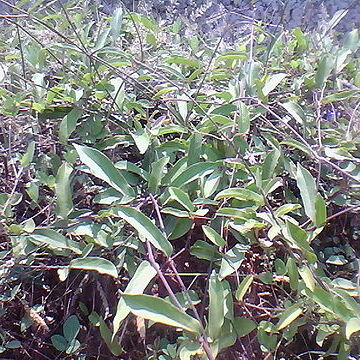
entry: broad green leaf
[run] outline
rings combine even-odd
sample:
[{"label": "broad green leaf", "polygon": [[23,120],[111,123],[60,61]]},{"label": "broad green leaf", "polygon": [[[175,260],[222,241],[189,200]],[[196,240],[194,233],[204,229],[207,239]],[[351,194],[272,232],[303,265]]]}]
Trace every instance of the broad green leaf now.
[{"label": "broad green leaf", "polygon": [[217,189],[220,183],[223,173],[221,170],[216,170],[208,176],[206,178],[204,181],[203,192],[203,196],[206,198],[210,198]]},{"label": "broad green leaf", "polygon": [[[156,271],[149,262],[144,260],[138,267],[135,273],[129,282],[124,291],[125,294],[139,295],[142,294],[150,282],[154,277],[156,275]],[[120,327],[121,322],[125,319],[128,314],[129,314],[130,310],[125,303],[123,297],[121,297],[118,303],[116,312],[113,323],[113,336],[116,334]]]},{"label": "broad green leaf", "polygon": [[[204,352],[201,345],[198,341],[191,341],[187,339],[183,341],[180,343],[178,352],[180,359],[181,360],[189,360],[194,359],[194,355],[202,355]],[[164,359],[166,358],[162,359],[160,360],[166,360]]]},{"label": "broad green leaf", "polygon": [[262,180],[271,179],[275,176],[275,170],[278,164],[279,159],[281,154],[279,150],[275,149],[270,152],[267,155],[262,166]]},{"label": "broad green leaf", "polygon": [[215,247],[202,240],[198,240],[191,246],[190,250],[190,254],[197,257],[197,258],[207,260],[212,262],[215,258],[219,257],[219,254]]},{"label": "broad green leaf", "polygon": [[226,244],[225,240],[213,229],[210,227],[206,225],[203,225],[202,228],[206,237],[214,244],[218,246],[225,246]]},{"label": "broad green leaf", "polygon": [[234,198],[238,200],[252,201],[256,202],[260,207],[261,206],[265,203],[264,202],[263,196],[251,190],[243,188],[230,188],[224,190],[220,192],[215,196],[215,200],[219,200],[225,198]]},{"label": "broad green leaf", "polygon": [[51,340],[52,344],[58,351],[65,352],[68,347],[68,343],[66,339],[62,336],[57,334],[52,336],[51,335]]},{"label": "broad green leaf", "polygon": [[198,334],[202,333],[202,326],[198,321],[163,299],[154,296],[144,295],[133,295],[123,294],[124,301],[134,315],[159,323],[183,329],[183,330]]},{"label": "broad green leaf", "polygon": [[112,331],[111,331],[102,317],[99,317],[98,320],[100,331],[101,336],[102,338],[105,342],[112,354],[116,356],[119,356],[123,351],[119,343],[118,339],[114,339],[112,335]]},{"label": "broad green leaf", "polygon": [[242,210],[234,208],[222,208],[217,211],[216,215],[219,216],[230,217],[235,219],[246,220],[251,218],[254,217],[254,210],[250,208],[249,208]]},{"label": "broad green leaf", "polygon": [[220,163],[212,162],[201,162],[192,165],[188,167],[182,172],[172,180],[171,186],[176,187],[180,187],[194,180],[198,179],[202,176],[207,175],[220,166]]},{"label": "broad green leaf", "polygon": [[238,337],[243,337],[247,335],[257,328],[257,324],[252,320],[247,318],[241,317],[236,317],[234,320],[234,328],[236,333]]},{"label": "broad green leaf", "polygon": [[83,258],[77,258],[72,260],[69,265],[69,269],[80,269],[85,270],[96,271],[101,274],[105,274],[117,278],[118,276],[117,270],[114,264],[110,261],[106,259],[98,257],[85,257]]},{"label": "broad green leaf", "polygon": [[310,172],[298,163],[297,168],[296,181],[297,179],[297,185],[300,190],[301,197],[304,205],[304,209],[307,216],[315,223],[316,221],[316,213],[315,202],[317,195],[317,188],[316,183]]},{"label": "broad green leaf", "polygon": [[165,63],[174,64],[183,65],[195,68],[198,68],[200,65],[198,61],[196,60],[189,59],[185,57],[181,56],[172,56],[164,60]]},{"label": "broad green leaf", "polygon": [[303,311],[299,305],[295,304],[286,309],[281,315],[279,321],[277,325],[277,330],[281,330],[289,325],[302,314]]},{"label": "broad green leaf", "polygon": [[360,44],[360,33],[359,29],[355,29],[351,31],[345,36],[343,46],[346,49],[352,50],[350,51],[354,52],[359,48]]},{"label": "broad green leaf", "polygon": [[238,126],[238,130],[240,134],[247,134],[250,130],[250,112],[248,107],[245,103],[241,102],[238,102],[238,115],[236,118],[236,122]]},{"label": "broad green leaf", "polygon": [[227,104],[219,106],[212,110],[210,114],[213,115],[221,115],[225,116],[229,115],[233,112],[237,110],[237,106],[230,104]]},{"label": "broad green leaf", "polygon": [[68,317],[63,326],[63,330],[64,336],[68,342],[70,342],[76,338],[80,330],[80,324],[78,319],[76,315],[72,315]]},{"label": "broad green leaf", "polygon": [[189,197],[189,195],[182,190],[178,188],[173,187],[169,187],[168,189],[170,196],[169,200],[174,200],[176,201],[181,205],[188,211],[193,212],[191,211],[195,211],[195,207]]},{"label": "broad green leaf", "polygon": [[287,139],[289,140],[285,140],[279,143],[282,145],[286,145],[291,146],[297,149],[302,151],[306,154],[310,156],[311,154],[310,150],[302,143],[294,139]]},{"label": "broad green leaf", "polygon": [[151,172],[149,177],[149,181],[148,183],[149,189],[152,193],[156,193],[158,190],[158,188],[164,175],[164,170],[166,166],[170,159],[169,157],[163,157],[157,161],[152,164],[151,168]]},{"label": "broad green leaf", "polygon": [[190,166],[199,162],[201,153],[202,145],[202,134],[195,132],[196,133],[192,134],[189,140],[189,148],[187,165]]},{"label": "broad green leaf", "polygon": [[76,144],[74,146],[79,155],[80,159],[85,165],[89,167],[91,174],[95,176],[104,181],[125,196],[132,198],[134,197],[134,191],[131,186],[127,183],[125,179],[119,171],[115,167],[108,157],[103,154],[99,151],[95,149],[88,147]]},{"label": "broad green leaf", "polygon": [[359,96],[359,90],[343,90],[345,91],[340,91],[332,94],[323,98],[322,101],[323,104],[327,104],[335,102],[344,101],[344,100]]},{"label": "broad green leaf", "polygon": [[51,249],[63,249],[70,250],[77,254],[81,254],[82,252],[80,244],[74,241],[67,238],[54,230],[48,229],[39,229],[41,230],[36,230],[28,237],[40,245],[47,245]]},{"label": "broad green leaf", "polygon": [[235,296],[238,301],[242,301],[246,293],[250,287],[253,281],[254,277],[253,275],[247,275],[242,281],[239,285],[237,290]]},{"label": "broad green leaf", "polygon": [[189,218],[177,218],[169,216],[166,220],[166,224],[165,224],[167,228],[168,239],[171,240],[177,239],[183,236],[188,233],[188,232],[192,227],[195,221]]},{"label": "broad green leaf", "polygon": [[301,249],[309,252],[313,252],[313,249],[310,247],[308,239],[309,238],[307,232],[301,228],[297,225],[290,221],[286,221],[286,232],[285,234],[287,239],[291,241],[295,246]]},{"label": "broad green leaf", "polygon": [[290,280],[290,288],[294,291],[298,290],[299,275],[298,271],[298,267],[294,259],[290,257],[289,257],[286,264],[287,272],[289,276]]},{"label": "broad green leaf", "polygon": [[322,196],[318,193],[316,197],[315,206],[315,225],[319,227],[325,225],[327,217],[327,212],[326,203]]},{"label": "broad green leaf", "polygon": [[28,146],[26,151],[23,156],[22,156],[20,161],[22,166],[25,167],[29,166],[33,159],[35,151],[35,141],[31,141]]},{"label": "broad green leaf", "polygon": [[123,219],[136,229],[140,236],[140,238],[144,238],[150,242],[154,247],[162,251],[168,256],[170,256],[173,250],[171,243],[167,240],[160,230],[156,227],[150,219],[143,214],[137,210],[133,208],[124,206],[120,206],[113,209],[113,214]]},{"label": "broad green leaf", "polygon": [[59,131],[59,140],[61,144],[66,144],[71,134],[76,128],[78,121],[82,115],[83,114],[83,110],[79,108],[74,108],[64,117],[60,124]]},{"label": "broad green leaf", "polygon": [[286,204],[279,207],[279,208],[275,210],[274,215],[278,217],[281,217],[302,207],[301,206],[300,204]]},{"label": "broad green leaf", "polygon": [[123,20],[123,12],[122,7],[118,7],[114,12],[112,17],[110,25],[111,31],[111,36],[114,43],[117,40],[121,33],[121,29]]},{"label": "broad green leaf", "polygon": [[346,326],[345,331],[347,340],[348,339],[350,339],[351,335],[359,331],[360,331],[360,318],[354,318],[356,317],[352,318],[348,321],[346,322]]},{"label": "broad green leaf", "polygon": [[262,89],[263,94],[266,96],[280,84],[284,78],[288,76],[286,73],[279,73],[271,75],[269,80],[267,80],[263,88]]},{"label": "broad green leaf", "polygon": [[224,322],[224,290],[222,284],[214,270],[210,277],[209,284],[209,309],[208,318],[207,333],[212,340],[218,339],[221,332],[221,328]]},{"label": "broad green leaf", "polygon": [[72,173],[73,169],[68,163],[64,162],[58,170],[56,177],[55,191],[56,195],[56,207],[57,215],[62,218],[66,219],[73,209],[72,192],[70,184],[70,177]]},{"label": "broad green leaf", "polygon": [[300,124],[305,125],[307,120],[306,118],[306,114],[305,114],[303,109],[301,108],[299,104],[293,101],[289,101],[291,102],[284,103],[280,103],[280,105],[284,107],[295,120]]},{"label": "broad green leaf", "polygon": [[131,135],[134,140],[135,144],[137,147],[140,153],[140,154],[144,154],[146,152],[150,145],[150,138],[146,130],[142,129],[138,129],[136,132],[131,134]]},{"label": "broad green leaf", "polygon": [[310,289],[313,292],[315,288],[316,284],[316,282],[310,269],[308,266],[304,265],[298,269],[298,271],[301,277],[305,283],[306,287]]},{"label": "broad green leaf", "polygon": [[315,75],[315,87],[318,88],[322,88],[331,72],[333,70],[334,64],[334,59],[333,55],[329,54],[323,56],[319,63],[318,68]]},{"label": "broad green leaf", "polygon": [[241,244],[236,244],[236,245],[226,252],[223,256],[221,263],[219,274],[219,278],[222,279],[233,273],[238,270],[244,259],[249,246]]}]

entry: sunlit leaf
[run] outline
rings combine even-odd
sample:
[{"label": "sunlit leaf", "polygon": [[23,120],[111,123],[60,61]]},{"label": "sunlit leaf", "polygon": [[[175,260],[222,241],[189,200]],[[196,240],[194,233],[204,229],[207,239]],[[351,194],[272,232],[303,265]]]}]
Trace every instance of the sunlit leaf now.
[{"label": "sunlit leaf", "polygon": [[79,269],[86,270],[95,271],[99,273],[108,275],[117,278],[118,276],[117,270],[114,264],[110,261],[106,259],[98,257],[86,257],[82,258],[77,258],[72,260],[69,265],[69,268],[74,269]]},{"label": "sunlit leaf", "polygon": [[[135,273],[127,285],[124,291],[125,294],[139,295],[143,293],[145,289],[156,274],[156,270],[151,265],[148,261],[142,261],[138,267]],[[130,311],[125,302],[123,297],[121,297],[118,303],[113,323],[113,335],[115,335],[119,329],[122,321],[126,318]]]},{"label": "sunlit leaf", "polygon": [[70,177],[72,173],[73,169],[68,163],[64,162],[58,170],[56,177],[55,191],[56,195],[56,207],[57,213],[61,218],[66,219],[73,209],[72,192],[70,184]]},{"label": "sunlit leaf", "polygon": [[144,295],[134,295],[122,294],[123,297],[126,304],[130,309],[132,313],[145,319],[160,323],[174,327],[180,328],[187,331],[198,334],[202,333],[202,326],[197,320],[185,313],[166,300],[154,296]]},{"label": "sunlit leaf", "polygon": [[137,210],[130,207],[120,206],[113,209],[113,214],[123,219],[136,229],[140,236],[150,242],[154,246],[158,249],[162,251],[168,256],[170,256],[173,250],[171,243],[168,241],[162,233],[153,223],[149,218]]},{"label": "sunlit leaf", "polygon": [[211,339],[215,340],[219,337],[224,320],[224,291],[222,283],[214,271],[210,277],[209,284],[209,310],[208,321],[207,332]]},{"label": "sunlit leaf", "polygon": [[301,197],[304,205],[304,209],[307,216],[315,223],[316,221],[316,214],[315,201],[317,194],[317,188],[316,183],[310,172],[298,163],[297,170],[297,185],[300,190]]},{"label": "sunlit leaf", "polygon": [[280,330],[288,326],[297,318],[303,313],[302,309],[299,305],[295,304],[285,310],[281,315],[279,321],[277,325],[277,329]]},{"label": "sunlit leaf", "polygon": [[76,144],[74,146],[79,155],[80,159],[85,165],[89,167],[91,173],[95,176],[107,183],[122,194],[131,198],[134,196],[134,191],[132,187],[127,183],[125,179],[120,172],[116,169],[114,165],[109,159],[109,158],[96,149]]},{"label": "sunlit leaf", "polygon": [[241,282],[236,292],[236,298],[238,301],[242,301],[246,293],[250,287],[253,281],[253,275],[247,275]]}]

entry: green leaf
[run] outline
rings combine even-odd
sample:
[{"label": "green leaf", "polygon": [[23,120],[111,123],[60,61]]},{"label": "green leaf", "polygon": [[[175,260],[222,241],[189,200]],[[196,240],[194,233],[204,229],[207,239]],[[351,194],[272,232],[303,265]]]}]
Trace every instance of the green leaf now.
[{"label": "green leaf", "polygon": [[132,295],[124,294],[123,297],[127,306],[128,306],[133,314],[152,321],[179,328],[193,333],[200,334],[202,331],[202,326],[198,321],[163,299],[157,297],[146,295]]},{"label": "green leaf", "polygon": [[30,166],[28,165],[32,162],[35,151],[35,141],[31,141],[28,146],[26,151],[23,156],[22,156],[20,161],[22,166],[25,167]]},{"label": "green leaf", "polygon": [[333,55],[329,54],[323,56],[319,63],[318,68],[315,75],[315,87],[318,88],[322,88],[331,72],[334,66],[334,59]]},{"label": "green leaf", "polygon": [[252,218],[254,215],[254,210],[250,208],[249,208],[242,210],[234,208],[220,208],[216,213],[217,216],[221,216],[234,218],[235,219],[246,220]]},{"label": "green leaf", "polygon": [[114,264],[110,261],[106,259],[98,257],[85,257],[83,258],[77,258],[72,260],[69,265],[69,269],[80,269],[85,270],[96,271],[101,274],[105,274],[117,278],[118,276],[117,270]]},{"label": "green leaf", "polygon": [[348,339],[350,339],[351,335],[359,331],[360,331],[360,318],[351,318],[350,320],[346,322],[346,326],[345,331],[347,340]]},{"label": "green leaf", "polygon": [[69,343],[76,338],[80,330],[80,324],[78,319],[76,315],[72,315],[68,317],[63,326],[63,330],[64,336]]},{"label": "green leaf", "polygon": [[70,250],[77,254],[81,254],[82,252],[80,244],[74,241],[67,238],[54,230],[48,229],[39,229],[41,230],[36,230],[28,237],[40,245],[47,245],[51,249],[63,249]]},{"label": "green leaf", "polygon": [[201,134],[197,132],[193,134],[192,134],[189,140],[189,145],[188,158],[187,165],[190,166],[199,162],[201,153],[202,145],[202,134]]},{"label": "green leaf", "polygon": [[172,56],[164,60],[165,63],[173,64],[184,65],[195,68],[201,67],[198,61],[196,60],[189,59],[185,57],[181,56]]},{"label": "green leaf", "polygon": [[105,182],[111,186],[125,196],[132,198],[134,197],[134,191],[131,186],[127,183],[125,179],[119,171],[115,167],[108,157],[103,154],[99,151],[95,149],[88,147],[76,144],[74,146],[79,155],[80,159],[85,165],[89,167],[91,174],[97,177]]},{"label": "green leaf", "polygon": [[189,197],[189,195],[182,190],[178,188],[173,187],[169,187],[168,189],[170,196],[169,200],[174,200],[176,201],[181,205],[188,211],[193,212],[191,211],[195,211],[195,207]]},{"label": "green leaf", "polygon": [[65,161],[58,170],[56,177],[55,189],[56,197],[56,211],[58,216],[64,219],[67,219],[67,217],[71,212],[73,208],[72,193],[70,182],[70,177],[73,170],[71,166],[67,163]]},{"label": "green leaf", "polygon": [[122,7],[118,7],[114,12],[111,21],[110,26],[111,32],[111,36],[114,43],[117,40],[121,33],[121,29],[123,20],[123,12]]},{"label": "green leaf", "polygon": [[218,168],[220,164],[215,162],[201,162],[192,165],[188,167],[174,178],[172,181],[171,186],[176,187],[180,187],[190,182],[210,173],[214,170]]},{"label": "green leaf", "polygon": [[222,279],[233,273],[238,270],[244,259],[247,251],[250,248],[246,245],[240,244],[236,244],[235,246],[226,252],[223,256],[221,263],[219,274],[219,278]]},{"label": "green leaf", "polygon": [[212,110],[210,114],[213,115],[221,115],[225,116],[229,115],[235,111],[237,110],[237,106],[232,104],[227,104],[219,106]]},{"label": "green leaf", "polygon": [[264,161],[262,168],[262,178],[263,180],[270,179],[274,178],[275,174],[275,170],[278,164],[279,159],[281,154],[279,150],[275,149],[270,152],[267,155]]},{"label": "green leaf", "polygon": [[322,196],[318,193],[316,197],[315,206],[315,225],[319,227],[325,225],[327,217],[327,212],[326,203]]},{"label": "green leaf", "polygon": [[58,351],[65,352],[69,345],[67,341],[63,336],[57,334],[52,336],[51,337],[51,341],[53,345]]},{"label": "green leaf", "polygon": [[301,206],[300,204],[287,204],[280,206],[274,213],[275,216],[280,218],[285,215],[298,209],[302,207]]},{"label": "green leaf", "polygon": [[208,176],[206,178],[204,182],[203,191],[203,196],[206,198],[210,198],[217,189],[223,176],[223,172],[220,170],[216,170]]},{"label": "green leaf", "polygon": [[332,94],[323,98],[322,101],[323,104],[327,104],[335,102],[342,101],[355,97],[358,97],[359,95],[359,90],[343,90],[345,91],[340,91]]},{"label": "green leaf", "polygon": [[150,145],[150,138],[147,132],[143,129],[138,129],[136,132],[131,134],[131,135],[134,140],[135,144],[137,147],[140,153],[141,154],[145,154]]},{"label": "green leaf", "polygon": [[309,238],[307,232],[301,228],[297,225],[290,221],[286,221],[286,232],[285,234],[287,239],[291,241],[295,246],[305,251],[312,253],[313,251],[309,244],[308,239]]},{"label": "green leaf", "polygon": [[298,103],[297,103],[293,101],[289,101],[291,102],[284,103],[280,103],[280,105],[284,107],[295,120],[300,124],[305,125],[306,123],[306,115],[303,110]]},{"label": "green leaf", "polygon": [[290,286],[291,290],[295,291],[298,290],[299,275],[298,271],[298,267],[294,259],[290,257],[289,257],[286,264],[287,271],[290,279]]},{"label": "green leaf", "polygon": [[263,94],[266,96],[273,90],[277,87],[284,78],[288,76],[286,73],[278,73],[271,75],[271,76],[269,80],[267,80],[263,88],[262,89]]},{"label": "green leaf", "polygon": [[238,337],[243,337],[247,335],[257,328],[257,324],[252,320],[247,318],[241,317],[236,317],[234,320],[234,328]]},{"label": "green leaf", "polygon": [[164,252],[168,256],[170,256],[173,250],[173,248],[171,244],[165,237],[161,232],[151,221],[151,220],[140,212],[133,208],[124,206],[120,206],[113,209],[113,214],[123,219],[136,229],[140,236],[146,239],[156,248]]},{"label": "green leaf", "polygon": [[[136,295],[142,294],[150,282],[154,277],[156,275],[156,271],[148,261],[142,261],[138,267],[135,273],[127,285],[124,291],[125,294]],[[130,310],[125,303],[124,299],[125,298],[121,297],[118,303],[116,312],[113,323],[113,337],[119,329],[121,323],[126,317],[129,314]]]},{"label": "green leaf", "polygon": [[310,269],[308,266],[304,265],[298,269],[298,271],[301,277],[305,283],[306,287],[310,289],[313,292],[315,288],[316,284],[316,282]]},{"label": "green leaf", "polygon": [[211,227],[204,225],[203,224],[202,229],[206,237],[214,244],[218,246],[225,246],[226,244],[225,240],[213,229]]},{"label": "green leaf", "polygon": [[149,177],[149,181],[148,183],[149,189],[152,193],[156,193],[161,183],[161,181],[164,175],[164,170],[166,166],[170,159],[169,157],[163,157],[157,161],[152,164],[151,168],[151,172]]},{"label": "green leaf", "polygon": [[242,281],[239,286],[236,292],[235,296],[238,301],[242,301],[246,293],[250,287],[253,281],[254,277],[253,275],[247,275]]},{"label": "green leaf", "polygon": [[303,311],[299,305],[295,304],[286,309],[281,315],[279,321],[277,325],[277,330],[281,330],[289,325],[302,314]]},{"label": "green leaf", "polygon": [[215,200],[219,200],[225,198],[234,198],[238,200],[252,201],[256,202],[259,206],[263,206],[264,202],[263,196],[251,190],[242,188],[230,188],[224,190],[220,192],[215,196]]},{"label": "green leaf", "polygon": [[309,149],[302,143],[294,139],[288,139],[290,140],[285,140],[279,143],[282,145],[286,145],[291,146],[301,151],[302,151],[309,156],[311,155],[311,153]]},{"label": "green leaf", "polygon": [[71,134],[76,128],[78,120],[79,120],[83,113],[83,110],[79,108],[74,108],[64,117],[60,124],[59,131],[59,140],[61,144],[66,144]]},{"label": "green leaf", "polygon": [[98,322],[99,322],[100,332],[102,338],[105,342],[109,349],[112,353],[113,355],[118,356],[123,352],[118,340],[113,338],[111,330],[109,328],[102,317],[99,317]]},{"label": "green leaf", "polygon": [[212,340],[218,339],[221,332],[221,328],[224,322],[224,290],[221,282],[215,272],[214,270],[210,277],[209,286],[209,311],[208,318],[207,333]]},{"label": "green leaf", "polygon": [[316,221],[316,215],[315,200],[317,196],[317,188],[316,183],[310,172],[299,164],[298,162],[297,167],[297,173],[296,175],[297,185],[300,190],[301,197],[304,205],[304,209],[307,216],[315,223]]}]

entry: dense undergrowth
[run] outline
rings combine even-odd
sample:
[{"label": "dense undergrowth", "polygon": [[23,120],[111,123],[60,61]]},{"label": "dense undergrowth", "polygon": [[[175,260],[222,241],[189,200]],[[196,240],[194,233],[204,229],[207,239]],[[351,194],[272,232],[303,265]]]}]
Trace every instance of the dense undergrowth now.
[{"label": "dense undergrowth", "polygon": [[183,37],[181,21],[165,26],[139,14],[117,10],[111,18],[96,19],[96,13],[70,5],[60,11],[48,8],[40,12],[19,10],[3,24],[0,42],[0,134],[1,142],[0,235],[1,259],[0,358],[7,359],[347,359],[359,355],[360,316],[358,260],[360,256],[359,177],[360,114],[359,109],[360,63],[356,53],[360,44],[358,29],[342,36],[332,31],[335,20],[313,34],[305,34],[299,29],[270,35],[259,23],[248,36],[228,45],[220,39],[206,40],[199,36]]}]

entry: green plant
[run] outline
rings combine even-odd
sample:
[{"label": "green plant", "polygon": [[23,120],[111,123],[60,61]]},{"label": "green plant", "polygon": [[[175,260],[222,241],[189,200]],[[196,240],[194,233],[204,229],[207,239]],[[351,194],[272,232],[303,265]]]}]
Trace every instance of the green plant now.
[{"label": "green plant", "polygon": [[[184,42],[176,25],[164,29],[150,18],[120,10],[98,22],[87,21],[89,14],[68,6],[59,14],[51,12],[12,21],[3,40],[1,100],[3,151],[1,202],[1,253],[4,291],[16,286],[18,290],[2,300],[13,305],[17,297],[39,301],[45,292],[45,315],[61,298],[56,317],[72,314],[64,323],[62,335],[52,335],[47,352],[60,351],[64,357],[94,355],[88,344],[96,343],[106,357],[128,352],[139,358],[177,359],[235,357],[246,347],[259,359],[268,356],[294,358],[318,352],[344,360],[356,347],[360,318],[359,291],[356,247],[359,173],[359,30],[354,30],[339,40],[335,34],[305,34],[299,29],[273,35],[256,26],[251,35],[232,45],[224,45],[221,38],[202,43],[196,35]],[[4,338],[20,339],[7,324],[14,314],[8,313],[3,326]],[[126,339],[138,331],[141,341],[135,346]]]}]

